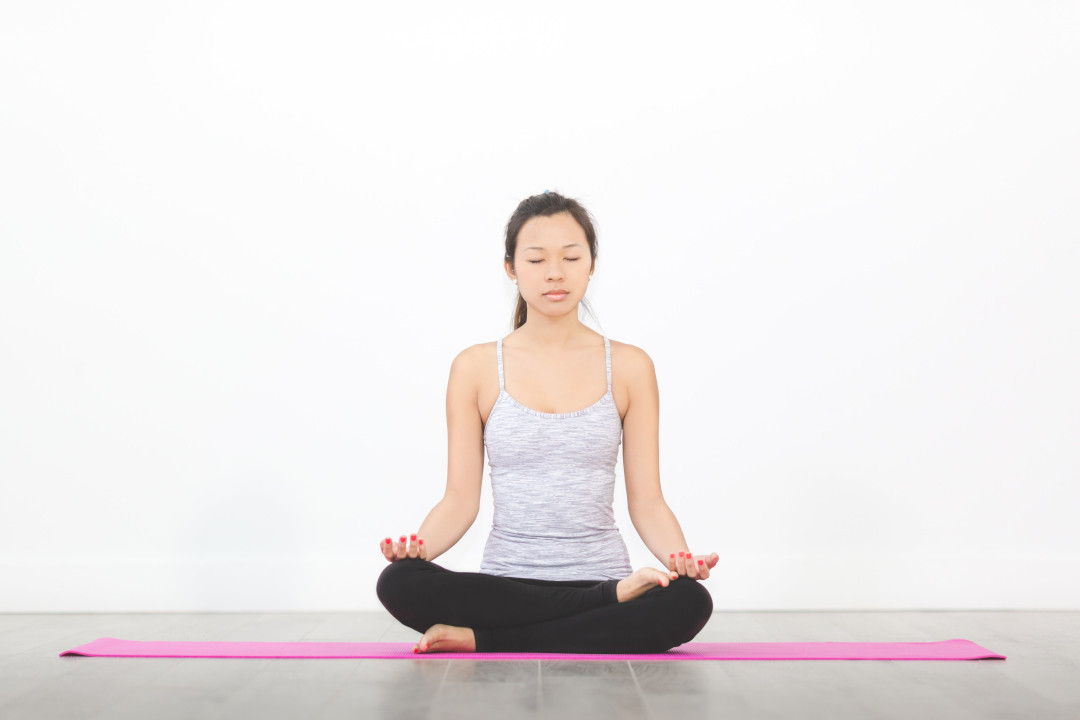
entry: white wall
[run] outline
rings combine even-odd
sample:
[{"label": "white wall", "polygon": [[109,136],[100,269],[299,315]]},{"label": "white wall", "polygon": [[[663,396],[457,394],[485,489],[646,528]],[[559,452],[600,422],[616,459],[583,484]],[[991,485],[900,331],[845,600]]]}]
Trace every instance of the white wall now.
[{"label": "white wall", "polygon": [[[520,199],[548,188],[579,198],[597,218],[601,253],[589,297],[608,336],[643,347],[655,361],[661,389],[661,477],[694,550],[722,555],[708,584],[718,608],[1075,608],[1080,604],[1078,311],[1080,307],[1079,5],[1065,2],[570,3],[56,3],[21,1],[0,6],[0,611],[374,610],[379,537],[413,531],[441,494],[446,474],[445,388],[451,359],[462,348],[509,334],[514,289],[501,272],[502,228]],[[456,569],[476,570],[491,516],[488,489],[476,526],[439,562]],[[620,461],[617,507],[635,565],[653,562],[626,517]]]}]

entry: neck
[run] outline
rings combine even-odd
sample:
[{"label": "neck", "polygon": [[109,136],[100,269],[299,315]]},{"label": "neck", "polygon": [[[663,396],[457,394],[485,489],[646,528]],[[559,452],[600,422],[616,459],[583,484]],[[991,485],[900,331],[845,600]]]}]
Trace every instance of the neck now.
[{"label": "neck", "polygon": [[539,351],[565,351],[586,344],[593,332],[570,313],[558,318],[548,318],[542,315],[534,319],[530,317],[516,332],[520,338],[522,345]]}]

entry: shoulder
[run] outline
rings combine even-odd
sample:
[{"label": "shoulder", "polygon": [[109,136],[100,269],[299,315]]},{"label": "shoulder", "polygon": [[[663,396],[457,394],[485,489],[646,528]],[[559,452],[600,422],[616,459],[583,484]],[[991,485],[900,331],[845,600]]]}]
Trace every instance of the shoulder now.
[{"label": "shoulder", "polygon": [[654,372],[654,365],[652,359],[644,349],[631,344],[609,339],[613,361],[618,358],[623,372]]},{"label": "shoulder", "polygon": [[632,397],[642,390],[654,391],[657,385],[655,366],[651,357],[645,350],[632,344],[615,341],[609,338],[611,346],[612,364],[612,372],[621,376],[629,390]]},{"label": "shoulder", "polygon": [[[467,399],[475,406],[483,385],[482,380],[486,368],[483,364],[485,345],[494,345],[494,343],[482,343],[466,347],[455,355],[450,365],[447,391],[449,403],[451,398],[456,398],[463,402]],[[494,356],[494,347],[490,351]]]},{"label": "shoulder", "polygon": [[460,351],[452,360],[450,371],[450,376],[468,384],[478,392],[484,385],[484,380],[494,374],[497,363],[496,354],[496,341],[491,341],[468,346]]},{"label": "shoulder", "polygon": [[494,363],[496,342],[479,343],[469,346],[460,351],[452,360],[451,369],[472,375],[476,373],[486,362],[490,357]]}]

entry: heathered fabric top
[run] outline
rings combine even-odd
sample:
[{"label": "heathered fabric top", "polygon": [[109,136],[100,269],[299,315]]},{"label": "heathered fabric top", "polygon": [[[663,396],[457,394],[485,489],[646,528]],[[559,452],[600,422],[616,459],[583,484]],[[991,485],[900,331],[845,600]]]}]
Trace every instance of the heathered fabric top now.
[{"label": "heathered fabric top", "polygon": [[622,439],[622,422],[612,394],[610,341],[604,336],[607,379],[607,394],[587,408],[567,413],[545,413],[522,405],[505,391],[501,337],[496,344],[500,393],[490,413],[484,431],[494,502],[493,526],[487,540],[480,572],[494,575],[552,580],[618,580],[632,573],[625,543],[615,524],[612,505],[618,449]]}]

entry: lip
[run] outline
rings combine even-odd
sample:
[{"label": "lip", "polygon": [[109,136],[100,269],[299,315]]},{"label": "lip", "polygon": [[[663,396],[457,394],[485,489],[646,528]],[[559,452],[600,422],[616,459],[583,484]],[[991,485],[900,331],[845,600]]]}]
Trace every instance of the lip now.
[{"label": "lip", "polygon": [[554,301],[562,300],[569,294],[564,291],[562,292],[556,292],[544,293],[544,296]]},{"label": "lip", "polygon": [[542,294],[546,295],[557,294],[562,295],[567,294],[567,291],[563,290],[555,290],[551,291],[548,291]]}]

